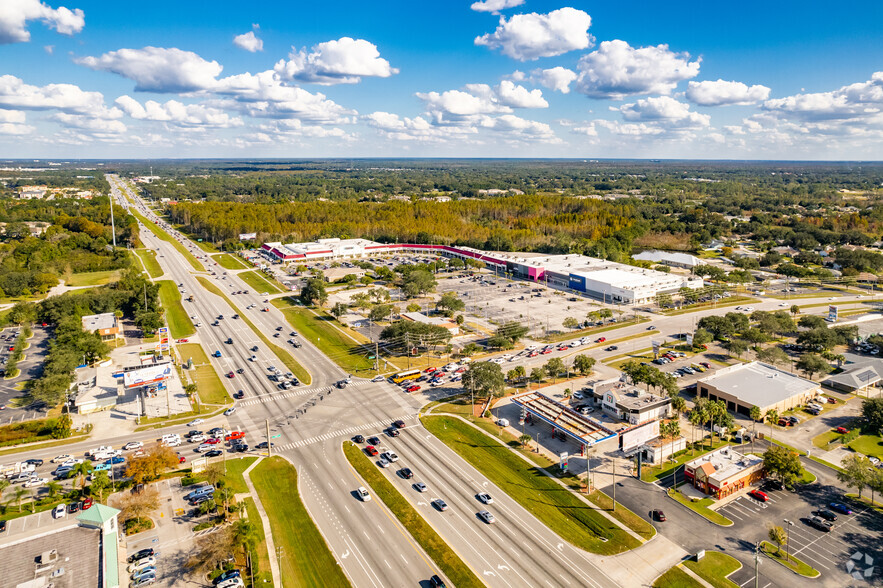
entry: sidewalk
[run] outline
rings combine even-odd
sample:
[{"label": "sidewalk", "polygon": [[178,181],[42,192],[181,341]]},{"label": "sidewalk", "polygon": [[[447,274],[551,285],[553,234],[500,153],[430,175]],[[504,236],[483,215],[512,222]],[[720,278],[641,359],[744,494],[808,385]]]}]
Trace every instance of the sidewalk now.
[{"label": "sidewalk", "polygon": [[[667,538],[657,534],[652,540],[633,550],[615,556],[602,558],[600,564],[607,574],[623,586],[652,586],[654,580],[681,561],[690,554]],[[700,581],[707,588],[711,588],[707,582]]]},{"label": "sidewalk", "polygon": [[272,577],[274,586],[282,586],[281,573],[276,556],[275,558],[276,550],[273,540],[270,521],[257,492],[249,476],[250,471],[256,467],[264,458],[259,456],[243,473],[243,477],[249,492],[249,496],[253,498],[264,528],[265,535]]}]

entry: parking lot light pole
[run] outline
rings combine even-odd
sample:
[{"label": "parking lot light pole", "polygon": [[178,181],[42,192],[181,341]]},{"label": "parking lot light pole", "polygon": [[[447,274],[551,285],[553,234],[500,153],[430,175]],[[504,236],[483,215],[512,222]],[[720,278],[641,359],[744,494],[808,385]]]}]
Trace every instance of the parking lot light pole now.
[{"label": "parking lot light pole", "polygon": [[794,523],[788,519],[782,519],[787,524],[786,529],[786,561],[790,561],[789,547],[790,543],[790,527],[794,526]]}]

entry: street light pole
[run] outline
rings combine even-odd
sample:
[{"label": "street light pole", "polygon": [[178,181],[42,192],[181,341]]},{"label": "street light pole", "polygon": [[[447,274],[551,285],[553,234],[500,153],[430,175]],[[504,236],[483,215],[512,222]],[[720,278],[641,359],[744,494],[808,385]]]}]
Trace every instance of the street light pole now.
[{"label": "street light pole", "polygon": [[789,551],[790,543],[790,527],[794,525],[794,523],[788,519],[782,519],[788,525],[786,528],[786,561],[790,561],[790,555]]}]

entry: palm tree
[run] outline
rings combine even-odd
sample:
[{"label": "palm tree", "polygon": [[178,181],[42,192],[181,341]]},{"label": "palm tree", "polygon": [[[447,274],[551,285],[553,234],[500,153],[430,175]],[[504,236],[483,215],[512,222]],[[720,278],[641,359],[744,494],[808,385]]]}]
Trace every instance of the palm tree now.
[{"label": "palm tree", "polygon": [[22,486],[17,486],[14,491],[14,501],[16,502],[20,512],[22,511],[21,502],[25,495],[29,493],[28,489],[27,489]]},{"label": "palm tree", "polygon": [[57,495],[61,489],[61,484],[56,481],[50,481],[46,484],[47,490],[47,496],[51,499]]},{"label": "palm tree", "polygon": [[769,424],[770,428],[770,438],[773,439],[772,431],[773,433],[773,424],[777,423],[779,418],[779,412],[775,409],[770,409],[765,412],[765,417]]},{"label": "palm tree", "polygon": [[0,499],[2,499],[2,495],[5,490],[11,485],[10,481],[6,479],[0,479]]},{"label": "palm tree", "polygon": [[722,400],[717,400],[713,402],[715,409],[715,418],[712,427],[712,434],[714,431],[714,423],[718,423],[719,428],[719,432],[718,436],[720,440],[723,440],[722,432],[724,423],[728,413],[727,412],[726,403]]},{"label": "palm tree", "polygon": [[757,422],[761,420],[763,415],[759,407],[753,405],[750,411],[750,417],[752,420],[752,432],[751,451],[753,451],[754,438],[756,434],[756,426]]},{"label": "palm tree", "polygon": [[671,406],[675,413],[677,418],[679,418],[680,414],[684,413],[687,407],[684,398],[678,395],[676,395],[671,398]]},{"label": "palm tree", "polygon": [[532,439],[531,435],[525,433],[519,437],[519,442],[521,443],[522,447],[526,446]]},{"label": "palm tree", "polygon": [[92,471],[93,467],[91,463],[85,461],[75,465],[70,475],[77,477],[77,482],[80,486],[81,494],[85,487],[87,478]]},{"label": "palm tree", "polygon": [[691,444],[692,446],[691,454],[695,454],[695,430],[697,425],[701,425],[705,421],[704,408],[697,406],[687,414],[687,418],[692,426]]}]

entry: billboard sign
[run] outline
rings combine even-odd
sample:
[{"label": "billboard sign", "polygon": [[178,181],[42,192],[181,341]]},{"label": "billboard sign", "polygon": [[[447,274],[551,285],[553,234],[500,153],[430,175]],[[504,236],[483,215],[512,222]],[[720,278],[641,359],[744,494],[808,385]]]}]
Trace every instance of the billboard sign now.
[{"label": "billboard sign", "polygon": [[203,472],[206,470],[207,463],[207,459],[208,458],[204,457],[194,459],[191,463],[192,473],[195,474]]},{"label": "billboard sign", "polygon": [[560,467],[563,471],[567,471],[568,467],[568,460],[569,456],[568,452],[561,452],[559,456],[560,460]]},{"label": "billboard sign", "polygon": [[651,343],[654,356],[658,356],[659,353],[662,346],[662,342],[658,340],[652,340]]},{"label": "billboard sign", "polygon": [[838,307],[831,305],[829,308],[827,321],[831,322],[836,322],[838,319]]},{"label": "billboard sign", "polygon": [[694,335],[692,333],[688,333],[687,335],[686,333],[686,342],[688,345],[692,345],[693,343],[693,339]]},{"label": "billboard sign", "polygon": [[651,440],[655,439],[659,437],[659,421],[655,420],[645,424],[620,433],[620,449],[625,452],[640,446]]},{"label": "billboard sign", "polygon": [[167,327],[163,327],[157,330],[158,340],[156,347],[156,352],[161,355],[169,351],[170,345],[169,330]]},{"label": "billboard sign", "polygon": [[167,363],[138,369],[126,372],[123,375],[125,389],[144,386],[160,382],[170,377],[172,370],[172,365]]}]

